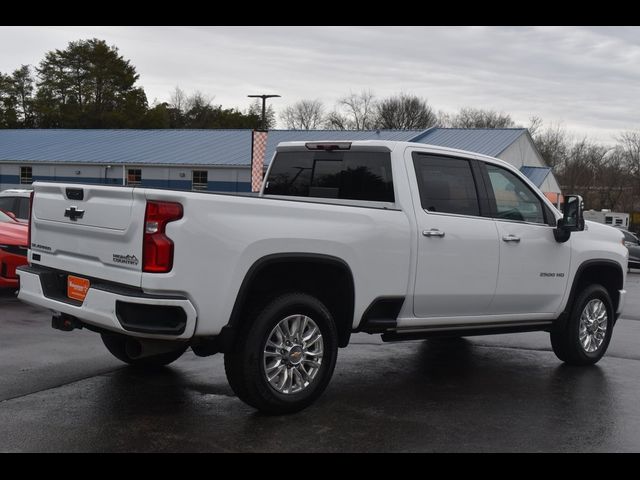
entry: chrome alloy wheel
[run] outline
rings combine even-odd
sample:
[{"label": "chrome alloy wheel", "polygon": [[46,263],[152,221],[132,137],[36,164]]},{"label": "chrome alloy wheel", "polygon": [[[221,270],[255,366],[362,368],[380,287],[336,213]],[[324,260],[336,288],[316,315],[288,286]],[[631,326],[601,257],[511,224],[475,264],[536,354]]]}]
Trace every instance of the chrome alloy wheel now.
[{"label": "chrome alloy wheel", "polygon": [[323,357],[323,338],[319,326],[310,318],[301,314],[297,314],[286,317],[275,326],[269,335],[263,350],[263,358],[264,374],[271,387],[278,392],[284,394],[292,394],[301,392],[309,386],[316,376],[321,366]]},{"label": "chrome alloy wheel", "polygon": [[607,309],[603,301],[599,299],[593,299],[585,306],[580,318],[579,329],[579,340],[584,351],[588,353],[592,353],[598,350],[601,346],[605,339],[608,325],[608,318]]}]

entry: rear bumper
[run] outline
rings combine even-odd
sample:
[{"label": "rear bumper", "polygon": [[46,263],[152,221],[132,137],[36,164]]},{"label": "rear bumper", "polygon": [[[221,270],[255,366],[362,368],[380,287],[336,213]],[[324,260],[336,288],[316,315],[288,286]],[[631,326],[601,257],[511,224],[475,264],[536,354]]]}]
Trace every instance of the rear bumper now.
[{"label": "rear bumper", "polygon": [[196,325],[197,313],[191,302],[184,297],[148,295],[141,292],[129,291],[125,288],[107,288],[102,285],[91,286],[88,291],[84,302],[73,302],[60,297],[53,297],[45,285],[51,272],[38,267],[22,266],[17,271],[20,278],[20,287],[18,298],[22,301],[54,311],[73,316],[86,323],[97,327],[135,337],[174,340],[189,340],[194,334]]}]

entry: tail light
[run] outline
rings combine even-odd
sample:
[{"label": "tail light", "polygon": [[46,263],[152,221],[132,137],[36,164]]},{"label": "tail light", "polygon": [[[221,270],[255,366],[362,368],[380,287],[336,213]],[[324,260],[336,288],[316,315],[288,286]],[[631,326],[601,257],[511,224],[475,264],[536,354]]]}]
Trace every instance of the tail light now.
[{"label": "tail light", "polygon": [[308,150],[322,150],[326,151],[343,150],[350,150],[353,142],[330,142],[332,143],[324,142],[307,142],[305,145]]},{"label": "tail light", "polygon": [[174,246],[173,242],[165,233],[166,225],[171,222],[181,219],[183,215],[183,207],[180,203],[150,201],[152,202],[147,202],[145,215],[143,249],[143,272],[156,273],[166,273],[172,270],[174,251]]},{"label": "tail light", "polygon": [[27,248],[30,249],[31,247],[31,235],[33,223],[32,219],[33,215],[33,209],[34,191],[31,191],[30,196],[29,217],[28,239],[28,243]]}]

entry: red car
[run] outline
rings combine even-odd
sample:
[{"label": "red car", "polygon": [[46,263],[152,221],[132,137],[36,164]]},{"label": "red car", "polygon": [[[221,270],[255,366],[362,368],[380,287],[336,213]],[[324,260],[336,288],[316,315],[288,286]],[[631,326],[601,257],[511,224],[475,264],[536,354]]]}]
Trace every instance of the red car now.
[{"label": "red car", "polygon": [[29,225],[16,221],[15,216],[11,216],[0,209],[0,288],[18,288],[18,278],[16,274],[16,267],[27,264],[28,236]]}]

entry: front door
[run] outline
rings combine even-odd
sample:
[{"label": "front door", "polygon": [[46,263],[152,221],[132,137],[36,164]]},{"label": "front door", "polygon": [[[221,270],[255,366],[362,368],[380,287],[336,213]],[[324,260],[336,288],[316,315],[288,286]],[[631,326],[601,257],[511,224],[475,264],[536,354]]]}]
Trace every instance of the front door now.
[{"label": "front door", "polygon": [[[412,160],[421,208],[416,205],[418,232],[418,257],[414,297],[414,315],[419,318],[463,316],[476,316],[486,314],[495,292],[499,261],[499,244],[495,222],[485,214],[484,204],[476,186],[480,175],[472,160],[414,152]],[[418,200],[414,194],[414,204]]]},{"label": "front door", "polygon": [[488,163],[484,165],[486,182],[500,241],[500,265],[496,292],[490,308],[491,314],[516,314],[553,313],[559,309],[567,285],[571,255],[571,240],[565,243],[557,243],[553,234],[555,219],[549,209],[545,209],[542,201],[527,184],[514,173],[502,167]]}]

